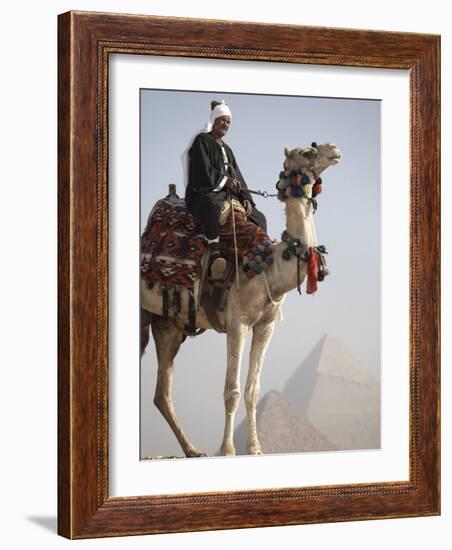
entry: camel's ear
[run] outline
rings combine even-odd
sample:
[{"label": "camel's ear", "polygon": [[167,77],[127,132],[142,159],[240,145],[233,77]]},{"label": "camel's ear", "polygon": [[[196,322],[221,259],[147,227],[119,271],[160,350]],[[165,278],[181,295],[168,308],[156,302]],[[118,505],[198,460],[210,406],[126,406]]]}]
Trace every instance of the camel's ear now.
[{"label": "camel's ear", "polygon": [[286,147],[285,145],[284,152],[286,157],[289,157],[290,155],[290,150],[287,145]]},{"label": "camel's ear", "polygon": [[312,159],[316,156],[317,152],[317,150],[312,148],[309,148],[302,153],[304,157],[309,158],[307,159]]}]

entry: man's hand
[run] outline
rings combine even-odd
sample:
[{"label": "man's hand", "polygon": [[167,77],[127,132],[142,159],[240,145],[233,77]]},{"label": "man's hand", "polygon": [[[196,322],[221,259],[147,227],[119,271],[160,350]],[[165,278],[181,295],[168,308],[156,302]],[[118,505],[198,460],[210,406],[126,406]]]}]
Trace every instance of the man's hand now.
[{"label": "man's hand", "polygon": [[236,193],[240,191],[241,185],[239,181],[233,178],[228,178],[227,183],[226,181],[226,186],[231,192]]},{"label": "man's hand", "polygon": [[245,200],[243,206],[244,204],[246,216],[250,216],[252,211],[252,205],[250,201],[249,200]]}]

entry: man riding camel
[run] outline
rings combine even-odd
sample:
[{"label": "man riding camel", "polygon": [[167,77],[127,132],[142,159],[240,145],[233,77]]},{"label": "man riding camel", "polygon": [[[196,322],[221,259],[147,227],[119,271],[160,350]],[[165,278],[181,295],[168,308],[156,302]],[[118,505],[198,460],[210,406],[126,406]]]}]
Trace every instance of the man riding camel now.
[{"label": "man riding camel", "polygon": [[197,134],[188,150],[188,174],[185,200],[188,210],[202,223],[203,231],[208,241],[211,255],[211,275],[213,279],[221,279],[226,265],[226,260],[221,256],[219,245],[220,212],[225,201],[231,198],[237,200],[242,204],[249,219],[258,225],[266,232],[266,220],[264,214],[257,210],[238,166],[232,150],[223,140],[231,124],[232,116],[229,107],[223,102],[212,101],[210,121],[206,128]]}]

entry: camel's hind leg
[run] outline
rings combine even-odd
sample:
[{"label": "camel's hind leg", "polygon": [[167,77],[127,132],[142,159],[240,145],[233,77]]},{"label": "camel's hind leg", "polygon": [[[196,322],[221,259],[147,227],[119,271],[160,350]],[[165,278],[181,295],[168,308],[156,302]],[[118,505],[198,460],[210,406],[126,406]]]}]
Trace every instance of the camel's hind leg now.
[{"label": "camel's hind leg", "polygon": [[149,312],[143,308],[141,308],[140,315],[140,352],[142,357],[149,341],[149,329],[152,317],[152,313]]},{"label": "camel's hind leg", "polygon": [[173,361],[185,337],[183,333],[178,329],[170,319],[166,319],[157,315],[153,315],[151,319],[151,326],[156,348],[158,363],[158,370],[157,381],[154,399],[154,403],[169,424],[187,457],[207,456],[203,452],[196,450],[185,435],[177,419],[172,401],[172,386],[174,367]]}]

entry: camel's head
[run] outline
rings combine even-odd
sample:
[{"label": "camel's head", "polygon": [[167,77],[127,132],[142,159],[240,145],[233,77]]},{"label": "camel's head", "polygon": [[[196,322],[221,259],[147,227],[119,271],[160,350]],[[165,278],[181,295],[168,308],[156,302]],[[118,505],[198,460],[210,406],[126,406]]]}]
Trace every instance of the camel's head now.
[{"label": "camel's head", "polygon": [[311,147],[303,148],[295,148],[291,150],[286,146],[284,152],[285,152],[284,171],[289,172],[299,170],[306,173],[311,172],[314,178],[318,178],[323,171],[330,166],[338,163],[341,158],[341,152],[335,145],[330,143],[318,145],[314,142]]},{"label": "camel's head", "polygon": [[280,179],[276,186],[278,190],[278,197],[281,201],[285,201],[289,197],[297,198],[298,197],[311,199],[321,192],[321,182],[320,174],[328,167],[338,163],[341,158],[341,151],[333,144],[325,144],[319,145],[312,143],[311,147],[290,149],[286,146],[284,151],[285,155],[284,166],[284,170],[280,175]]}]

